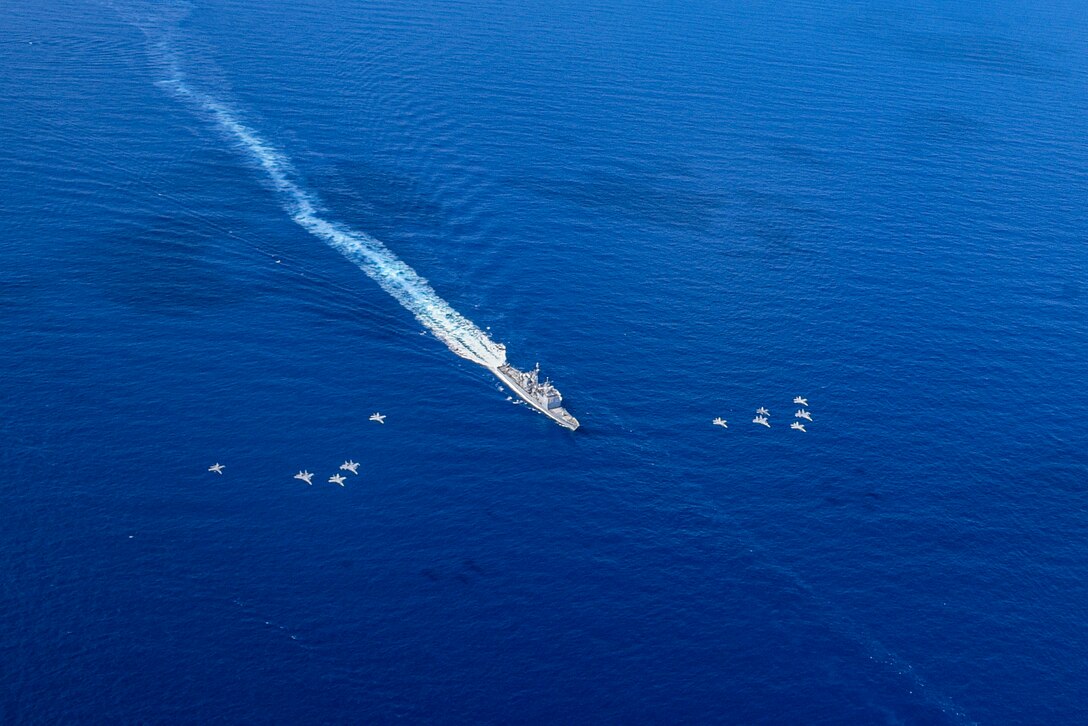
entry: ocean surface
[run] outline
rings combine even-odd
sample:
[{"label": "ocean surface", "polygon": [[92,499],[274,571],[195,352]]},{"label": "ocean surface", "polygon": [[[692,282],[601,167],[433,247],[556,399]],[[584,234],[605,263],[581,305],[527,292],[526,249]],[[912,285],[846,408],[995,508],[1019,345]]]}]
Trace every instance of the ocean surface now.
[{"label": "ocean surface", "polygon": [[[1083,724],[1088,716],[1088,277],[1088,17],[1081,2],[768,2],[285,0],[46,0],[0,4],[0,723],[480,723]],[[583,427],[571,433],[513,400],[482,364],[502,358],[518,366],[542,365]],[[347,458],[362,464],[342,489],[326,481]],[[813,421],[793,431],[794,396],[807,397]],[[769,407],[771,429],[751,423],[757,406]]]}]

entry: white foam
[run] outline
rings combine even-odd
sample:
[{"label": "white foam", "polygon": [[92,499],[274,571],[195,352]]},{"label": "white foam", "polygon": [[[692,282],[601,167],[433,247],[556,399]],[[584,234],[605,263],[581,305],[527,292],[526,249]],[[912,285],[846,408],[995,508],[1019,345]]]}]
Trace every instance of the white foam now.
[{"label": "white foam", "polygon": [[174,68],[170,78],[162,84],[180,95],[195,102],[213,117],[219,127],[237,142],[263,170],[280,196],[282,206],[294,222],[351,260],[458,355],[491,369],[506,362],[505,347],[494,341],[473,323],[455,310],[419,275],[378,240],[367,234],[318,215],[319,200],[294,181],[291,166],[286,156],[271,146],[239,119],[238,114],[216,98],[191,88],[180,71]]}]

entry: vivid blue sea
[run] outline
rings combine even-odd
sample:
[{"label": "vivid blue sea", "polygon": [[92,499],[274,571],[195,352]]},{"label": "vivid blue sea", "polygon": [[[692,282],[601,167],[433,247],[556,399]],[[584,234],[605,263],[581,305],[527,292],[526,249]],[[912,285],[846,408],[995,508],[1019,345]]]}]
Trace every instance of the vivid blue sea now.
[{"label": "vivid blue sea", "polygon": [[[15,0],[0,5],[0,723],[390,723],[1083,724],[1088,717],[1088,361],[1088,15],[1082,2],[761,2],[209,0]],[[500,341],[515,366],[541,365],[584,426],[573,434],[512,400],[489,372],[446,345],[457,336],[486,355]],[[807,432],[790,429],[796,395],[809,399]],[[362,463],[342,488],[326,481],[347,458]],[[769,407],[771,429],[751,423],[756,406]],[[291,477],[302,468],[316,473],[312,487]]]}]

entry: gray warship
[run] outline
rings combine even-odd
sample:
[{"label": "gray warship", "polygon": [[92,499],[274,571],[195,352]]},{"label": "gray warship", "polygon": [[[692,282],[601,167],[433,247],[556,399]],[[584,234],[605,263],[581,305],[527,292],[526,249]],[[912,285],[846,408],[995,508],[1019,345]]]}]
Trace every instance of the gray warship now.
[{"label": "gray warship", "polygon": [[579,428],[579,421],[562,406],[562,396],[552,383],[546,378],[542,383],[539,379],[539,364],[529,372],[522,371],[505,362],[498,366],[489,366],[490,370],[519,397],[560,425],[573,431]]}]

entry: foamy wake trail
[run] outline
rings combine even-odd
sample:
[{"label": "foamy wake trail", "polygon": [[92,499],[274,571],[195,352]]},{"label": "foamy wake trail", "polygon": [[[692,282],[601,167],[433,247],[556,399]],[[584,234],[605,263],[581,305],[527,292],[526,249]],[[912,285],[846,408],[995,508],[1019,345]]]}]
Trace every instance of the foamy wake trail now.
[{"label": "foamy wake trail", "polygon": [[484,366],[495,367],[505,363],[505,348],[489,338],[487,334],[444,301],[426,281],[377,239],[339,223],[322,218],[317,212],[318,200],[293,180],[291,166],[286,156],[272,147],[239,119],[237,114],[222,102],[189,86],[179,70],[162,84],[181,96],[195,102],[214,119],[221,129],[237,141],[263,170],[278,193],[284,209],[297,224],[351,260],[410,312],[457,355]]}]

